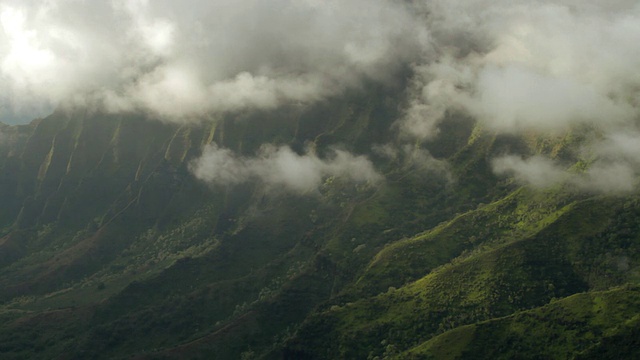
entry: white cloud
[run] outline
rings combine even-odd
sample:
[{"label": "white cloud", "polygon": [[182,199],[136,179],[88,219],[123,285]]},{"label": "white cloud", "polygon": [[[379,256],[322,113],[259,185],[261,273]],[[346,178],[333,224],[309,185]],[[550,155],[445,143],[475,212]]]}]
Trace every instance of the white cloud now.
[{"label": "white cloud", "polygon": [[498,133],[557,133],[587,125],[606,139],[599,142],[597,135],[584,143],[585,157],[591,160],[588,169],[579,174],[568,173],[566,167],[542,156],[525,159],[513,155],[496,158],[493,162],[494,171],[499,174],[510,174],[520,182],[541,188],[565,181],[578,189],[601,192],[625,192],[633,188],[640,171],[640,134],[638,123],[640,116],[640,44],[640,4],[634,0],[597,1],[547,0],[534,3],[523,0],[435,0],[423,3],[435,51],[416,66],[408,109],[398,125],[404,135],[422,140],[437,136],[438,125],[450,113],[459,113],[476,118],[485,129]]},{"label": "white cloud", "polygon": [[640,133],[632,130],[626,130],[624,131],[618,131],[610,133],[602,140],[592,146],[591,152],[596,156],[607,161],[617,160],[626,162],[640,167]]},{"label": "white cloud", "polygon": [[322,159],[312,152],[299,155],[286,146],[278,147],[267,145],[263,146],[256,157],[244,157],[238,156],[228,149],[220,148],[214,144],[206,147],[202,156],[194,161],[191,165],[191,170],[197,178],[210,183],[222,185],[232,185],[257,180],[264,184],[269,190],[287,190],[299,194],[312,193],[316,191],[326,177],[337,176],[351,181],[376,183],[382,180],[382,176],[376,172],[372,164],[366,157],[353,155],[345,151],[335,149],[333,157],[326,159]]},{"label": "white cloud", "polygon": [[623,193],[632,191],[636,187],[637,170],[632,167],[627,163],[620,163],[598,162],[588,169],[584,176],[572,178],[573,183],[583,189],[597,192],[608,193]]},{"label": "white cloud", "polygon": [[453,182],[453,176],[450,171],[448,163],[444,160],[434,158],[427,150],[415,145],[403,144],[399,146],[390,143],[382,145],[374,145],[372,149],[373,153],[394,163],[400,167],[411,168],[419,171],[423,174],[436,175],[445,179],[449,182]]},{"label": "white cloud", "polygon": [[513,66],[505,67],[485,67],[479,75],[476,85],[476,95],[466,101],[468,111],[486,124],[489,129],[506,132],[517,132],[523,130],[566,130],[563,128],[576,123],[598,124],[602,123],[623,123],[632,119],[634,115],[634,109],[627,103],[617,103],[592,85],[580,83],[573,79],[542,74],[534,72],[530,69]]},{"label": "white cloud", "polygon": [[205,113],[251,108],[272,108],[286,102],[311,102],[356,86],[365,78],[385,80],[401,65],[417,58],[427,40],[427,32],[406,4],[381,0],[313,1],[285,0],[263,1],[255,0],[233,1],[229,0],[149,1],[136,0],[90,1],[65,0],[31,1],[4,0],[0,6],[1,29],[0,34],[0,98],[11,105],[4,113],[18,112],[44,105],[53,106],[62,101],[106,100],[106,105],[113,111],[143,109],[172,120],[197,117]]},{"label": "white cloud", "polygon": [[[606,136],[605,141],[585,145],[596,158],[577,186],[600,188],[609,180],[614,188],[622,189],[630,177],[640,174],[636,159],[640,157],[638,122],[640,109],[640,5],[636,0],[543,0],[535,3],[523,0],[441,0],[419,1],[359,0],[242,0],[190,0],[179,2],[167,0],[121,0],[99,1],[61,0],[3,0],[0,4],[0,118],[4,121],[40,116],[61,102],[104,105],[110,111],[144,110],[166,120],[187,121],[210,113],[255,109],[273,109],[285,103],[310,103],[361,85],[364,79],[386,80],[410,63],[416,71],[410,83],[408,106],[398,126],[405,140],[428,139],[437,136],[438,123],[451,113],[463,113],[477,119],[485,128],[498,133],[559,132],[577,124],[588,124]],[[549,160],[501,158],[494,163],[497,172],[511,172],[521,179],[542,186],[565,170]],[[307,153],[300,169],[307,165],[327,162]],[[288,153],[277,149],[260,155],[273,160]],[[229,176],[256,177],[256,171],[245,175],[231,171]],[[409,156],[400,144],[396,150],[401,156]],[[540,178],[532,169],[541,169],[547,178]],[[602,182],[608,172],[619,176]],[[250,159],[230,157],[245,165]],[[432,159],[427,153],[421,161],[428,164]],[[309,178],[317,179],[316,172],[310,172]],[[271,178],[262,172],[260,178]]]},{"label": "white cloud", "polygon": [[433,136],[433,130],[448,110],[464,112],[477,118],[489,129],[499,132],[516,132],[525,130],[558,131],[577,123],[595,124],[600,127],[614,127],[632,122],[639,117],[640,75],[637,70],[640,66],[640,6],[636,1],[619,1],[605,4],[598,1],[548,1],[538,2],[497,0],[453,1],[436,0],[425,4],[430,13],[429,25],[438,54],[429,58],[418,67],[413,90],[413,100],[403,125],[405,132],[421,138]]},{"label": "white cloud", "polygon": [[492,164],[494,172],[498,174],[506,174],[514,176],[515,179],[523,183],[529,184],[534,187],[541,188],[547,187],[555,184],[561,181],[565,176],[565,171],[551,160],[540,156],[536,156],[526,159],[513,155],[508,155],[494,159]]},{"label": "white cloud", "polygon": [[596,159],[584,172],[568,172],[566,167],[552,160],[542,156],[536,156],[525,159],[519,156],[508,155],[494,159],[492,164],[494,172],[500,175],[513,176],[518,182],[537,188],[544,188],[559,184],[568,184],[575,189],[600,193],[611,193],[615,194],[626,193],[634,190],[637,184],[637,178],[640,173],[640,167],[638,162],[633,163],[605,158]]}]

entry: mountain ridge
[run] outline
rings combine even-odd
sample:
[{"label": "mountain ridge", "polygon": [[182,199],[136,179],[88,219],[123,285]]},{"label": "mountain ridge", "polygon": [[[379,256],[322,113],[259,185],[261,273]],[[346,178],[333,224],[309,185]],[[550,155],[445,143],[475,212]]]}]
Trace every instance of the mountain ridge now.
[{"label": "mountain ridge", "polygon": [[[522,186],[510,177],[493,174],[492,158],[509,152],[530,156],[543,153],[577,163],[582,135],[520,137],[492,134],[462,115],[441,124],[439,137],[417,144],[399,144],[397,134],[386,131],[398,115],[398,108],[384,98],[404,96],[391,87],[365,93],[356,93],[306,108],[284,108],[274,112],[245,113],[207,122],[180,125],[162,123],[143,116],[58,111],[27,126],[11,127],[10,146],[0,153],[3,210],[0,255],[1,316],[7,325],[0,327],[1,351],[11,358],[128,358],[311,358],[421,358],[432,351],[426,344],[452,331],[542,308],[573,295],[637,283],[638,256],[636,245],[637,197],[598,196],[563,184],[541,190]],[[316,192],[297,194],[271,188],[257,180],[232,185],[208,184],[194,177],[191,168],[206,144],[213,144],[248,158],[257,155],[264,144],[287,146],[300,157],[310,148],[323,160],[337,145],[356,154],[366,154],[385,180],[375,185],[352,182],[339,176],[325,176]]]}]

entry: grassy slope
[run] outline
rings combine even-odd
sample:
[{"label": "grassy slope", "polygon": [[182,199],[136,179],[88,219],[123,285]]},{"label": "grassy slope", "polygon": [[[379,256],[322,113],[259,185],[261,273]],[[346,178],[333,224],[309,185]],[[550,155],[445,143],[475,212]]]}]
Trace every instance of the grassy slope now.
[{"label": "grassy slope", "polygon": [[[516,217],[508,228],[526,228],[521,237],[513,237],[511,230],[506,240],[489,233],[477,240],[479,245],[475,250],[431,271],[427,276],[397,289],[393,288],[379,295],[338,306],[311,318],[288,345],[285,353],[292,357],[325,358],[363,358],[396,354],[447,330],[463,325],[511,314],[518,311],[544,305],[551,300],[587,290],[605,282],[611,286],[635,280],[639,254],[634,247],[624,245],[638,242],[635,233],[613,244],[606,238],[630,233],[621,228],[637,210],[633,201],[593,199],[571,203],[556,212],[544,207],[540,216],[529,213],[534,221],[528,224],[519,222]],[[408,253],[421,244],[420,253],[443,248],[427,234],[392,245],[383,251],[370,266],[377,276],[386,271],[392,276],[396,273],[395,264],[406,265],[401,259],[413,260]],[[479,223],[462,221],[468,214],[434,230],[432,234],[467,234],[458,238],[467,241],[468,234],[482,234],[472,229]],[[630,266],[616,266],[604,257],[599,256],[600,251],[624,253]],[[402,255],[390,259],[386,266],[377,264],[393,253]],[[503,201],[485,208],[499,207]],[[424,267],[427,272],[431,265],[427,262]],[[535,202],[525,201],[536,208]],[[448,241],[455,241],[456,237],[449,237]],[[491,227],[491,222],[481,222]]]},{"label": "grassy slope", "polygon": [[386,247],[376,255],[356,284],[357,289],[366,289],[370,295],[385,290],[390,286],[396,287],[425,275],[438,266],[445,264],[460,255],[480,246],[493,246],[535,234],[548,224],[553,222],[568,208],[569,196],[559,196],[554,192],[535,192],[525,189],[519,189],[503,199],[458,216],[422,234],[406,239],[397,241]]},{"label": "grassy slope", "polygon": [[634,285],[605,291],[576,294],[541,307],[500,318],[460,327],[442,334],[396,357],[400,359],[498,359],[531,358],[564,359],[574,357],[584,359],[624,359],[637,358],[640,354],[639,340],[637,336],[640,322],[640,289]]}]

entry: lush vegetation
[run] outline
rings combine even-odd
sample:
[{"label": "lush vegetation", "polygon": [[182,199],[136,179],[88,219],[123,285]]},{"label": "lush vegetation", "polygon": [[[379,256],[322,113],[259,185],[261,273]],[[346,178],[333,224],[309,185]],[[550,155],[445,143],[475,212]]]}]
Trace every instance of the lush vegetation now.
[{"label": "lush vegetation", "polygon": [[[580,193],[561,185],[544,190],[527,188],[492,173],[489,159],[514,149],[523,154],[545,153],[584,166],[577,155],[584,129],[553,137],[534,135],[524,138],[489,134],[464,117],[450,119],[441,126],[439,138],[419,144],[399,145],[394,158],[370,150],[398,141],[395,133],[387,131],[397,117],[402,95],[396,89],[377,85],[365,93],[350,94],[302,109],[296,106],[275,111],[229,115],[208,123],[178,126],[152,121],[139,114],[107,115],[80,110],[60,111],[26,126],[2,127],[7,140],[0,145],[0,357],[9,359],[34,358],[124,358],[313,359],[590,358],[637,357],[640,270],[640,197],[606,197]],[[338,177],[327,177],[316,194],[272,193],[258,182],[234,186],[206,185],[190,175],[190,162],[211,141],[250,157],[265,143],[288,145],[298,153],[311,146],[323,156],[335,145],[370,157],[387,180],[377,185],[352,183]]]}]

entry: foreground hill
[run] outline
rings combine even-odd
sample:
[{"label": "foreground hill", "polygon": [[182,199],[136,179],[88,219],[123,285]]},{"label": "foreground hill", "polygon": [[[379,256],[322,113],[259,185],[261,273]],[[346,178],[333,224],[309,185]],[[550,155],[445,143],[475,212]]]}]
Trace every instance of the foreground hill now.
[{"label": "foreground hill", "polygon": [[[515,151],[527,155],[544,152],[574,163],[580,136],[530,137],[494,136],[464,117],[452,118],[441,125],[439,138],[420,144],[401,144],[391,128],[401,96],[395,88],[377,87],[363,95],[350,94],[309,107],[292,106],[277,111],[231,115],[196,124],[164,124],[141,114],[111,115],[76,109],[60,110],[27,126],[3,127],[4,140],[0,146],[0,289],[0,352],[3,358],[289,358],[293,359],[378,358],[514,357],[608,357],[611,345],[632,358],[638,304],[640,204],[636,196],[608,197],[578,192],[566,185],[537,191],[493,175],[489,161],[496,155]],[[324,159],[337,147],[370,158],[385,180],[375,183],[353,182],[339,176],[327,176],[318,190],[305,193],[278,192],[257,180],[234,185],[209,185],[193,177],[192,164],[210,142],[250,158],[265,144],[288,146],[300,155],[312,147]],[[379,150],[385,147],[396,150],[392,157]]]}]

